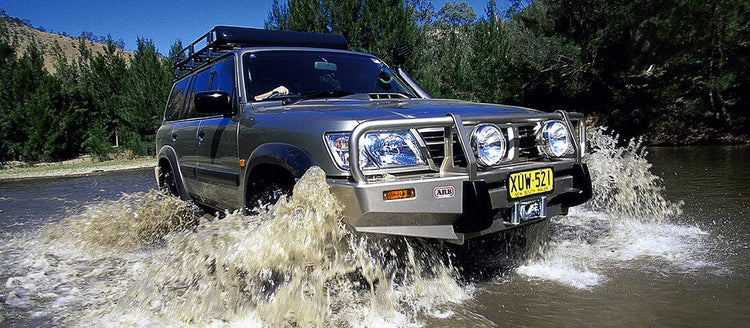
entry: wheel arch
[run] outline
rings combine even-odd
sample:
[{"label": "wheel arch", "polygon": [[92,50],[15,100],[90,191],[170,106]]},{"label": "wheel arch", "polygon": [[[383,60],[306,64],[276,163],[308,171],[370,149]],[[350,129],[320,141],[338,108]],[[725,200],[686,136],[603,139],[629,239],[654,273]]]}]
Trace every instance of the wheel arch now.
[{"label": "wheel arch", "polygon": [[293,145],[284,143],[268,143],[256,148],[249,157],[244,182],[243,198],[246,202],[254,181],[260,177],[268,178],[268,174],[279,174],[284,173],[288,176],[280,176],[279,179],[299,179],[310,167],[319,166],[317,162],[311,154],[303,149]]},{"label": "wheel arch", "polygon": [[156,177],[157,186],[160,186],[162,182],[161,179],[164,173],[171,171],[175,173],[175,181],[180,198],[184,200],[192,200],[186,188],[183,177],[175,150],[170,146],[163,146],[159,151],[157,157]]}]

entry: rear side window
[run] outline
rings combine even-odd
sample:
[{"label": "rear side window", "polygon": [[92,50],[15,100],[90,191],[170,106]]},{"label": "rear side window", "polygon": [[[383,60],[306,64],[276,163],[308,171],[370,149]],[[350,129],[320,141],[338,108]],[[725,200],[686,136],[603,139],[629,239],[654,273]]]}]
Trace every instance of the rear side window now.
[{"label": "rear side window", "polygon": [[170,121],[179,119],[180,112],[182,107],[185,103],[188,86],[190,81],[190,77],[187,77],[175,83],[170,94],[165,113],[164,118],[165,120]]}]

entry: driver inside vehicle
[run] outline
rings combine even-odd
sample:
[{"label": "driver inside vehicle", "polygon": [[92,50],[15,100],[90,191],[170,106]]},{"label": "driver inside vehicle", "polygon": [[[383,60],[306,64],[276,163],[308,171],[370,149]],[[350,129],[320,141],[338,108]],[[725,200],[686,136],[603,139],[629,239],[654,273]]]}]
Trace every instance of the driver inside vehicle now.
[{"label": "driver inside vehicle", "polygon": [[413,95],[409,88],[396,78],[387,66],[379,60],[371,57],[345,54],[327,53],[323,55],[309,51],[266,51],[257,53],[249,53],[244,56],[247,82],[247,93],[253,95],[253,101],[284,100],[294,99],[296,100],[325,97],[340,97],[355,94],[382,93],[398,93],[409,97]]},{"label": "driver inside vehicle", "polygon": [[282,85],[262,94],[257,95],[254,97],[255,101],[261,101],[273,96],[285,96],[289,94],[289,89]]},{"label": "driver inside vehicle", "polygon": [[253,89],[257,91],[263,91],[253,97],[255,101],[261,101],[271,97],[284,96],[289,94],[289,89],[273,77],[276,76],[272,70],[266,68],[256,72],[248,71],[248,80],[253,85]]}]

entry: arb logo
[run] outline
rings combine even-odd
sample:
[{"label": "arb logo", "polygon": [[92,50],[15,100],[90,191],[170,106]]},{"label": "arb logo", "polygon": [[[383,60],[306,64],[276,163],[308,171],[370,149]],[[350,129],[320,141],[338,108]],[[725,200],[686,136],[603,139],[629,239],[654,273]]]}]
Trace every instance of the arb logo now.
[{"label": "arb logo", "polygon": [[433,190],[433,195],[436,199],[447,198],[451,198],[455,196],[455,188],[452,186],[444,186],[440,187],[435,187]]}]

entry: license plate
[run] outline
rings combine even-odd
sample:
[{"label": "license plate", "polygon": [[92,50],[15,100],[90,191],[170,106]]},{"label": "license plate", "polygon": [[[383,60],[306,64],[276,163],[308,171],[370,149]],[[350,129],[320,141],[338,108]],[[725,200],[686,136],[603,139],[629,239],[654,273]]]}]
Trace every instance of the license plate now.
[{"label": "license plate", "polygon": [[515,199],[537,194],[548,192],[553,190],[554,180],[553,172],[551,168],[544,168],[540,169],[510,173],[508,180],[508,190],[510,198]]}]

